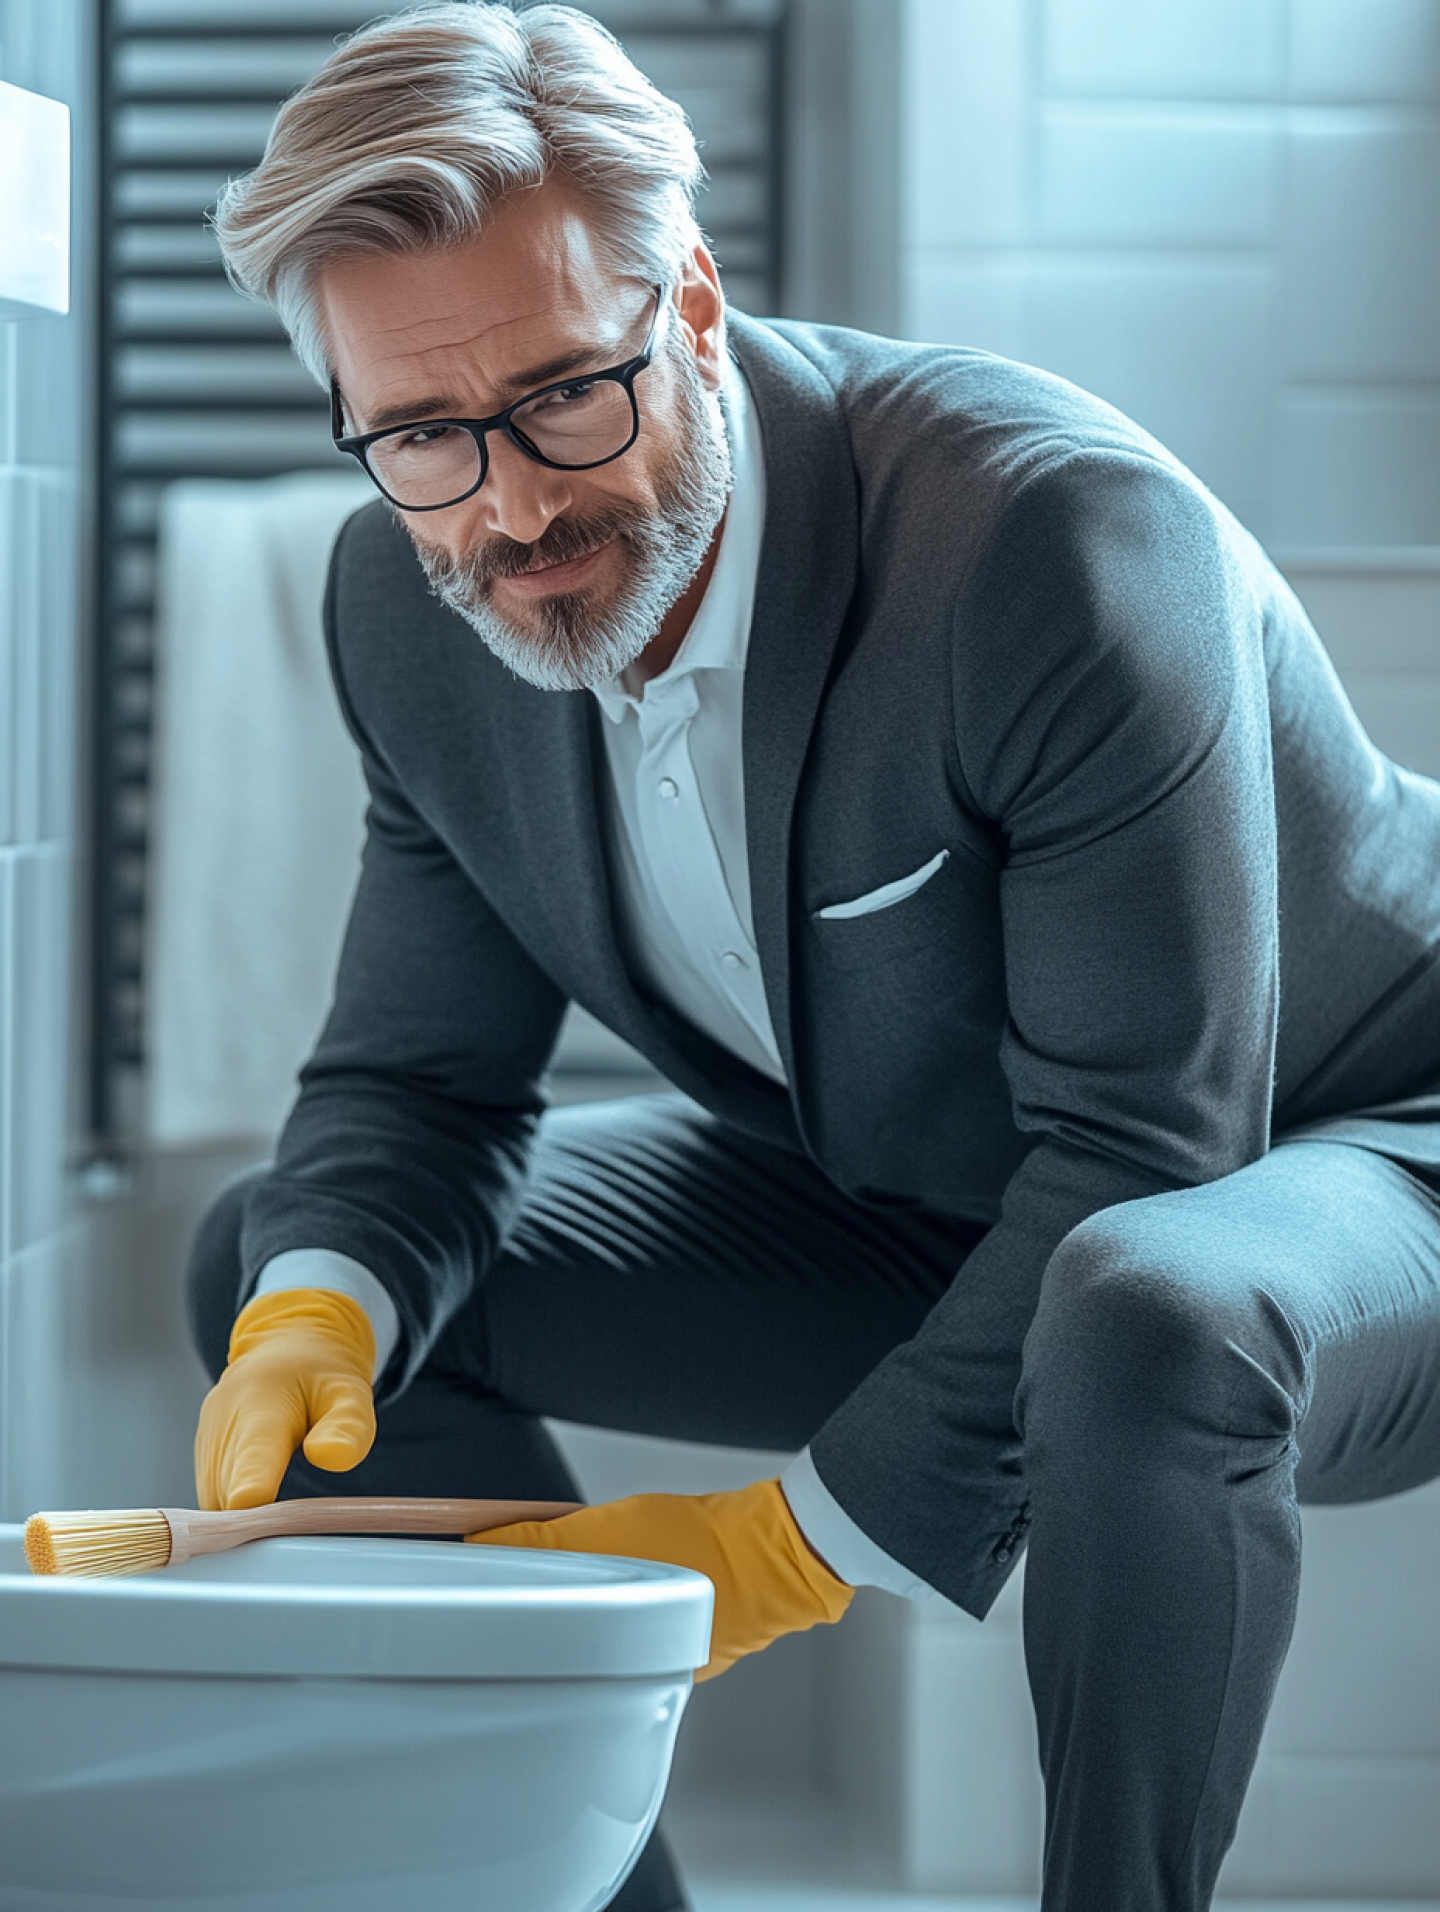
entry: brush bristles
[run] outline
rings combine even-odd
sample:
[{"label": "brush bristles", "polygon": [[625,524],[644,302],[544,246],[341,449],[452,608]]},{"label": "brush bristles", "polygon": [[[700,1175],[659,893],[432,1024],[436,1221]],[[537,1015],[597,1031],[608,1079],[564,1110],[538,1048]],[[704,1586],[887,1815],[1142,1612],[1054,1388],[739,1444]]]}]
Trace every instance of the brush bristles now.
[{"label": "brush bristles", "polygon": [[29,1518],[24,1531],[24,1549],[31,1571],[36,1575],[112,1576],[142,1573],[166,1566],[172,1550],[171,1530],[162,1513],[155,1509],[47,1513],[37,1513]]}]

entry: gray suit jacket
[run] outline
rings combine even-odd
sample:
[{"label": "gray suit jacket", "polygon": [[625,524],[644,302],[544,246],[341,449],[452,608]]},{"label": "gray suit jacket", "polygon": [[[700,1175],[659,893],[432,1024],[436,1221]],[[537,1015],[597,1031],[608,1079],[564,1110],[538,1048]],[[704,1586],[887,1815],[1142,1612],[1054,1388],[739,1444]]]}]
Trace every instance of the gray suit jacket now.
[{"label": "gray suit jacket", "polygon": [[[334,556],[327,619],[335,681],[373,791],[368,843],[330,1016],[268,1178],[248,1204],[247,1269],[290,1247],[329,1245],[373,1267],[395,1298],[405,1332],[386,1387],[399,1388],[483,1272],[516,1202],[558,1024],[573,997],[711,1110],[784,1148],[805,1150],[858,1201],[918,1205],[994,1224],[918,1337],[883,1362],[814,1439],[816,1465],[841,1502],[888,1552],[977,1612],[989,1602],[1025,1517],[1011,1402],[1020,1344],[1050,1252],[1097,1208],[1230,1173],[1263,1153],[1275,1133],[1440,1086],[1440,788],[1386,762],[1365,738],[1299,605],[1252,539],[1176,461],[1128,420],[1061,380],[986,355],[735,317],[731,337],[764,426],[769,508],[745,687],[744,770],[755,929],[788,1095],[636,988],[617,938],[602,848],[596,709],[588,693],[544,693],[517,681],[429,591],[406,537],[379,503],[349,521]],[[895,906],[847,920],[818,912],[915,870],[948,849],[935,877]],[[1440,1097],[1409,1105],[1413,1151],[1440,1160]],[[973,1497],[963,1558],[944,1507]]]}]

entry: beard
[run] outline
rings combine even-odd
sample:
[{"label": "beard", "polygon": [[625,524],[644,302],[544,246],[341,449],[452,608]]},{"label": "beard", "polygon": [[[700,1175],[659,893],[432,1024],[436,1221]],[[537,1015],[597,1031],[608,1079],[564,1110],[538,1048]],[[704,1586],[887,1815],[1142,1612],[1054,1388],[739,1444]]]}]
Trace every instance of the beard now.
[{"label": "beard", "polygon": [[[648,509],[621,501],[557,520],[532,544],[495,537],[458,560],[424,543],[406,523],[434,595],[468,622],[498,659],[525,681],[545,691],[587,689],[610,682],[636,661],[657,634],[665,617],[697,574],[725,512],[733,482],[732,464],[719,407],[705,390],[692,357],[679,342],[665,354],[676,373],[675,429],[678,446],[654,477],[657,505]],[[493,604],[494,580],[585,556],[613,540],[620,547],[623,580],[606,594],[586,588],[546,598],[522,615],[503,615]]]}]

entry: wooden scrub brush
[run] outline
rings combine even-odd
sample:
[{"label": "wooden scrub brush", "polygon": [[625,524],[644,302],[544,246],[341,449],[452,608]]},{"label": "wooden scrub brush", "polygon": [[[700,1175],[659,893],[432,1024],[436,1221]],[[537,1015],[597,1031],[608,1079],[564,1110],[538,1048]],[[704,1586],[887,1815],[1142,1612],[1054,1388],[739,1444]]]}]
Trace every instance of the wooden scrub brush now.
[{"label": "wooden scrub brush", "polygon": [[252,1540],[271,1537],[362,1534],[460,1536],[523,1521],[551,1519],[576,1510],[581,1503],[487,1499],[357,1498],[296,1499],[243,1510],[213,1512],[176,1508],[44,1512],[31,1515],[24,1530],[24,1549],[31,1571],[37,1575],[114,1576],[142,1573],[181,1563],[199,1555],[226,1551]]}]

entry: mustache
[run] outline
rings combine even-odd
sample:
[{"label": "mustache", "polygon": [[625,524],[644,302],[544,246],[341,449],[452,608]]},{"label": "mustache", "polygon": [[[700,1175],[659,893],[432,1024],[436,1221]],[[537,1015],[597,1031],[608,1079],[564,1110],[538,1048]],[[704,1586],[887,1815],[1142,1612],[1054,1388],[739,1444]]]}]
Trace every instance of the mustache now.
[{"label": "mustache", "polygon": [[580,559],[618,538],[631,544],[639,511],[622,507],[612,507],[580,517],[563,517],[554,521],[538,539],[525,544],[502,536],[492,538],[457,560],[433,550],[429,555],[434,580],[448,585],[463,584],[474,591],[483,591],[494,579],[513,577],[529,571]]}]

